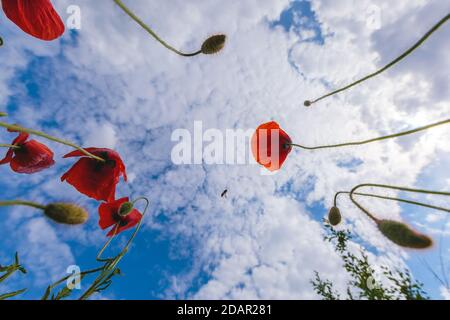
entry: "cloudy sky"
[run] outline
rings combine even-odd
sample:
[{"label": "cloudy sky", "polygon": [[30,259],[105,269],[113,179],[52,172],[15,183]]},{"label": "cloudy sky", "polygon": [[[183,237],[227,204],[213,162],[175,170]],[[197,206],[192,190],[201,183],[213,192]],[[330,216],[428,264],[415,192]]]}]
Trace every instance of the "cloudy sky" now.
[{"label": "cloudy sky", "polygon": [[[382,183],[438,190],[450,190],[450,128],[443,127],[405,138],[364,146],[319,151],[294,150],[278,175],[263,175],[257,165],[176,165],[171,162],[172,131],[183,128],[193,131],[194,121],[202,121],[203,129],[249,129],[275,119],[297,144],[314,145],[360,140],[400,131],[449,118],[450,27],[446,25],[409,58],[385,74],[354,89],[324,101],[307,110],[302,103],[377,69],[404,51],[450,10],[450,0],[326,0],[296,1],[218,0],[124,1],[171,44],[185,51],[196,51],[206,37],[221,32],[228,36],[225,49],[219,55],[184,58],[171,53],[151,38],[109,0],[53,0],[57,10],[66,21],[68,6],[77,5],[81,10],[81,30],[68,30],[60,40],[46,44],[24,34],[1,13],[0,33],[6,43],[0,50],[0,111],[8,111],[10,122],[39,129],[82,145],[117,149],[126,164],[130,182],[119,184],[118,196],[147,196],[151,203],[143,228],[120,267],[125,276],[117,279],[102,298],[137,299],[177,298],[220,299],[317,299],[310,283],[316,269],[343,291],[348,278],[333,248],[322,240],[324,233],[322,223],[336,191],[347,190],[360,183]],[[98,228],[97,203],[78,193],[58,179],[74,162],[60,159],[69,149],[47,141],[56,154],[57,166],[32,176],[13,174],[7,165],[0,167],[1,199],[25,199],[45,203],[64,200],[82,205],[90,210],[90,219],[83,227],[59,227],[29,208],[2,209],[0,263],[7,264],[17,250],[30,274],[13,278],[1,291],[28,287],[27,298],[38,298],[50,281],[61,278],[72,263],[84,268],[96,267],[95,256],[105,240],[105,233]],[[425,252],[405,251],[383,238],[372,223],[343,197],[339,205],[345,217],[344,226],[359,236],[358,243],[369,249],[374,265],[408,266],[434,299],[449,298],[449,293],[425,266],[430,266],[442,279],[450,270],[450,221],[447,214],[379,201],[362,201],[380,217],[403,220],[432,235],[437,245]],[[424,197],[427,202],[448,206],[448,198]],[[119,250],[129,233],[123,233],[111,250]],[[14,137],[2,130],[0,140],[6,144]],[[224,189],[229,189],[227,199],[219,197]],[[446,267],[441,271],[440,255]]]}]

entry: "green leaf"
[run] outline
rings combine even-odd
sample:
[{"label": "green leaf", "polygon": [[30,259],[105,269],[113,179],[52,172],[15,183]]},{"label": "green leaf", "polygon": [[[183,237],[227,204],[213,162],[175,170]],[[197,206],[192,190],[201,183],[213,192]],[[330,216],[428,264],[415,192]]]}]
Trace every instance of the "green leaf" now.
[{"label": "green leaf", "polygon": [[42,298],[40,299],[43,300],[48,300],[49,295],[50,297],[51,290],[51,286],[48,286]]},{"label": "green leaf", "polygon": [[1,295],[0,296],[0,300],[5,300],[11,298],[20,294],[24,293],[27,289],[24,289],[20,290],[13,292],[8,293]]}]

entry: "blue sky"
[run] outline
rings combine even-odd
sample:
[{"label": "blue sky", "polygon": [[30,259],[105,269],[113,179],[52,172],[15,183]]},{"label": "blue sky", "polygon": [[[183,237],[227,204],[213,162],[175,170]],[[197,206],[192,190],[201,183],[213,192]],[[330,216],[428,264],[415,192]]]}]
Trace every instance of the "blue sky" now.
[{"label": "blue sky", "polygon": [[[346,279],[344,272],[335,272],[341,264],[330,246],[323,242],[321,222],[335,192],[363,182],[381,182],[449,190],[450,177],[445,176],[449,162],[448,130],[441,129],[418,137],[365,148],[316,153],[293,152],[281,173],[273,177],[261,176],[255,166],[205,165],[175,166],[170,160],[170,133],[177,128],[191,128],[194,121],[201,120],[206,128],[253,128],[264,121],[277,120],[293,139],[309,144],[353,140],[433,122],[448,115],[448,57],[439,53],[449,48],[443,41],[450,31],[446,27],[421,51],[402,66],[376,81],[332,99],[312,111],[303,109],[302,101],[375,68],[411,43],[449,8],[439,0],[413,4],[404,0],[389,8],[389,1],[275,1],[263,4],[255,0],[226,2],[220,16],[216,9],[220,2],[190,3],[179,1],[163,4],[140,0],[129,4],[173,44],[192,50],[210,33],[223,32],[229,36],[226,50],[217,56],[182,59],[163,49],[106,0],[95,2],[79,0],[84,25],[80,31],[67,31],[62,39],[51,44],[41,43],[21,33],[4,17],[0,17],[1,35],[6,40],[0,67],[4,72],[0,79],[0,100],[13,121],[60,136],[86,146],[111,147],[120,152],[127,166],[131,180],[118,186],[120,196],[147,196],[151,202],[148,216],[129,253],[120,264],[124,277],[118,277],[102,298],[136,299],[184,298],[316,298],[309,283],[315,269],[334,281],[343,290]],[[69,185],[59,183],[59,178],[71,165],[72,161],[60,161],[50,170],[28,177],[11,173],[7,166],[1,167],[0,191],[5,199],[27,198],[43,202],[62,200],[73,201],[89,209],[91,217],[85,227],[69,229],[56,225],[25,208],[0,209],[6,218],[0,229],[8,238],[0,247],[0,263],[8,263],[17,249],[30,273],[25,277],[15,277],[9,282],[8,289],[29,288],[24,298],[39,298],[50,278],[62,277],[68,264],[76,264],[84,268],[95,267],[95,256],[105,238],[97,226],[96,202],[76,193]],[[443,298],[442,287],[424,266],[421,259],[439,270],[439,249],[447,262],[450,257],[449,220],[430,212],[377,202],[374,206],[384,216],[414,221],[416,227],[432,232],[435,239],[442,237],[441,246],[425,253],[407,252],[391,245],[379,235],[373,225],[344,199],[342,206],[346,215],[345,225],[362,238],[358,241],[371,251],[374,264],[408,265],[433,298]],[[355,16],[355,12],[363,12],[374,5],[380,8],[382,23],[377,30],[367,27],[364,15]],[[68,151],[67,147],[51,144],[58,160]],[[187,15],[176,19],[171,15],[175,6]],[[63,16],[69,1],[61,1],[56,6]],[[225,187],[229,188],[229,198],[225,200],[218,196]],[[118,251],[128,232],[111,248]],[[0,133],[1,141],[9,141],[13,135]],[[400,33],[409,27],[418,31],[407,35]],[[388,48],[385,39],[392,39]]]}]

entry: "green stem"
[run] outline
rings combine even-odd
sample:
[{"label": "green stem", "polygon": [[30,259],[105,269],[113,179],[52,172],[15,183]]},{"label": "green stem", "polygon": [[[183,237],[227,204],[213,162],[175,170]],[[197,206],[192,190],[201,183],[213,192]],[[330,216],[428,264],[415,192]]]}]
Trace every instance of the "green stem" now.
[{"label": "green stem", "polygon": [[450,196],[450,192],[444,192],[434,191],[422,189],[417,189],[402,187],[388,185],[380,184],[362,184],[355,186],[350,192],[350,198],[353,203],[370,218],[377,223],[380,220],[375,217],[366,209],[355,200],[354,197],[355,192],[360,188],[366,187],[370,187],[383,188],[397,190],[401,191],[418,193],[427,194]]},{"label": "green stem", "polygon": [[414,51],[420,46],[437,30],[446,22],[450,19],[450,14],[448,14],[443,18],[436,24],[417,42],[410,48],[397,58],[392,61],[380,69],[375,72],[364,77],[346,86],[327,94],[312,101],[305,101],[305,106],[310,106],[315,103],[319,101],[335,94],[339,93],[359,84],[360,83],[365,81],[380,74],[402,60]]},{"label": "green stem", "polygon": [[[389,200],[401,202],[415,205],[433,209],[441,211],[449,212],[450,214],[450,209],[448,209],[441,207],[431,205],[423,203],[410,200],[392,197],[371,194],[354,192],[354,196],[355,195],[370,197]],[[337,205],[337,197],[341,194],[350,194],[350,192],[346,191],[340,191],[335,194],[334,203],[335,208]]]},{"label": "green stem", "polygon": [[176,49],[168,44],[164,41],[146,24],[138,17],[127,7],[124,4],[121,0],[113,0],[123,11],[137,23],[166,48],[174,52],[179,55],[187,57],[193,56],[197,55],[201,53],[201,50],[198,51],[193,53],[184,53]]},{"label": "green stem", "polygon": [[[135,237],[141,226],[143,218],[148,208],[149,204],[149,202],[147,198],[143,197],[139,197],[132,202],[134,207],[135,203],[141,200],[143,200],[147,203],[144,209],[142,218],[141,219],[127,243],[121,253],[124,252],[128,251],[128,249]],[[118,225],[117,225],[113,235],[106,243],[103,247],[99,252],[97,256],[97,261],[110,261],[114,259],[108,258],[100,258],[103,253],[115,236],[118,228]]]},{"label": "green stem", "polygon": [[[74,275],[69,275],[62,278],[48,287],[47,291],[51,291],[52,290],[59,285],[64,282],[68,279]],[[81,272],[80,271],[80,276],[82,276],[97,272],[103,270],[103,267],[99,267],[99,268],[89,270]],[[44,299],[45,295],[44,297],[40,300]]]},{"label": "green stem", "polygon": [[0,113],[0,117],[6,117],[7,115],[7,113],[1,112]]},{"label": "green stem", "polygon": [[312,150],[330,148],[334,148],[348,146],[368,144],[369,143],[388,139],[393,138],[399,137],[415,133],[429,129],[438,126],[450,123],[450,119],[442,121],[421,127],[403,132],[398,133],[380,137],[370,139],[366,140],[330,145],[326,145],[313,147],[309,147],[297,144],[290,143],[289,145],[297,147],[308,150]]},{"label": "green stem", "polygon": [[5,201],[0,201],[0,207],[5,206],[10,206],[19,205],[32,207],[38,209],[45,210],[46,206],[33,202],[29,201],[17,200],[7,200]]},{"label": "green stem", "polygon": [[0,283],[6,280],[7,279],[18,270],[16,269],[12,269],[14,270],[8,271],[4,274],[1,276],[0,277]]},{"label": "green stem", "polygon": [[2,122],[0,122],[0,126],[14,131],[24,132],[42,137],[52,141],[66,145],[78,150],[87,156],[99,161],[105,162],[105,160],[99,157],[92,154],[81,147],[70,142],[57,138],[36,130],[21,127],[21,126],[16,125],[12,125]]},{"label": "green stem", "polygon": [[101,256],[107,247],[108,247],[115,236],[119,226],[117,225],[114,232],[113,236],[108,240],[99,252],[97,256],[97,261],[105,262],[102,273],[98,276],[87,290],[80,296],[79,300],[85,300],[95,293],[100,286],[104,284],[104,281],[109,279],[114,271],[116,267],[121,260],[128,251],[131,244],[140,229],[144,217],[147,211],[149,204],[148,199],[144,197],[140,197],[132,201],[133,205],[140,200],[143,200],[147,203],[143,211],[142,217],[140,221],[136,227],[132,235],[128,241],[126,245],[122,250],[116,257],[112,258],[101,258]]},{"label": "green stem", "polygon": [[0,147],[11,148],[16,149],[20,149],[20,146],[7,144],[0,144]]},{"label": "green stem", "polygon": [[14,297],[23,293],[28,289],[23,289],[21,290],[20,290],[4,294],[0,295],[0,300],[4,300]]}]

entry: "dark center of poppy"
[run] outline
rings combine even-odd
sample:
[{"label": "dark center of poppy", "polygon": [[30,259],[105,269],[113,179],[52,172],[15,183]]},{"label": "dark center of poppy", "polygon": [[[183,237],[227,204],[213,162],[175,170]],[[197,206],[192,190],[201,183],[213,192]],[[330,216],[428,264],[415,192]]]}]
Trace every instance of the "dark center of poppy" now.
[{"label": "dark center of poppy", "polygon": [[101,158],[105,160],[104,162],[95,160],[96,161],[95,170],[98,171],[99,171],[106,166],[113,168],[116,166],[116,162],[114,159],[110,159],[107,152],[101,152],[97,155]]},{"label": "dark center of poppy", "polygon": [[292,143],[290,139],[282,139],[281,144],[282,142],[282,148],[283,150],[287,150],[291,148],[291,143]]},{"label": "dark center of poppy", "polygon": [[19,154],[24,154],[28,152],[27,148],[22,144],[17,144],[15,148],[13,149],[16,154],[21,153]]},{"label": "dark center of poppy", "polygon": [[115,224],[119,224],[120,227],[121,225],[121,227],[126,225],[127,223],[128,222],[124,219],[125,217],[120,215],[118,212],[114,212],[112,216],[113,220],[117,223]]}]

